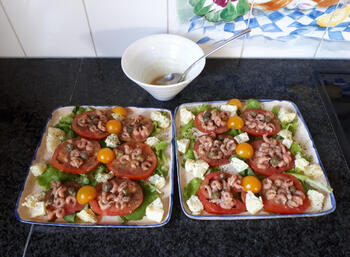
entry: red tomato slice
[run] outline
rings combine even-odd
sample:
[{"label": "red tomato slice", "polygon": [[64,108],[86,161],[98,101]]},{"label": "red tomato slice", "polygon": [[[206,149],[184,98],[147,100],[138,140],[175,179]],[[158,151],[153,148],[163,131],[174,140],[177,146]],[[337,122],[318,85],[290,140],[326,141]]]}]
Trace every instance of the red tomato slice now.
[{"label": "red tomato slice", "polygon": [[[82,174],[87,173],[93,170],[97,167],[99,163],[96,156],[101,147],[97,141],[89,140],[82,138],[77,137],[66,141],[57,147],[50,162],[52,166],[59,170],[75,174]],[[74,158],[78,159],[78,162],[82,162],[80,166],[73,166]],[[72,153],[74,150],[78,156],[74,157]],[[86,157],[85,161],[81,156]]]},{"label": "red tomato slice", "polygon": [[[235,204],[233,208],[229,209],[222,208],[222,207],[215,203],[209,201],[207,189],[206,191],[205,187],[209,186],[210,182],[213,180],[217,180],[222,181],[221,176],[225,175],[225,180],[226,180],[232,176],[231,174],[223,172],[214,172],[205,176],[205,178],[201,184],[198,190],[197,194],[204,207],[205,210],[210,213],[217,214],[237,214],[245,211],[246,209],[244,204],[239,200],[235,198],[234,197]],[[231,186],[230,191],[231,193],[235,193]]]},{"label": "red tomato slice", "polygon": [[106,124],[109,119],[111,119],[110,115],[111,111],[99,110],[92,111],[86,112],[80,114],[75,117],[72,123],[72,127],[75,133],[80,136],[86,138],[96,140],[101,140],[106,138],[110,134],[106,130]]},{"label": "red tomato slice", "polygon": [[116,158],[111,162],[107,164],[108,170],[113,172],[117,177],[126,177],[132,179],[143,179],[147,178],[152,175],[155,170],[157,166],[157,158],[151,147],[143,143],[137,142],[127,142],[122,145],[115,148]]},{"label": "red tomato slice", "polygon": [[[210,141],[209,137],[213,139],[213,143],[214,142],[219,138],[223,138],[223,140],[219,140],[219,141],[223,141],[226,137],[227,139],[234,140],[233,141],[235,145],[233,150],[228,151],[224,154],[220,148],[216,149],[212,147],[209,150],[208,148],[204,149],[205,153],[201,152],[200,148],[202,144],[199,139],[196,142],[194,146],[194,150],[196,153],[199,159],[206,161],[210,166],[218,166],[227,164],[230,162],[230,158],[232,154],[235,154],[235,150],[236,144],[233,137],[229,135],[222,134],[222,135],[215,136],[214,139],[212,136],[206,135],[199,137],[202,138],[207,137]],[[211,158],[210,153],[213,150],[217,151],[218,155],[222,153],[222,158],[220,159]]]},{"label": "red tomato slice", "polygon": [[[253,136],[257,136],[257,137],[265,135],[270,136],[277,134],[280,130],[280,123],[279,121],[272,112],[266,110],[260,109],[246,109],[240,116],[244,121],[245,124],[242,130]],[[270,131],[269,131],[262,129],[254,128],[250,128],[247,124],[249,118],[249,114],[253,113],[257,114],[253,116],[258,117],[259,113],[261,115],[272,117],[270,121],[265,123],[270,124],[275,128]]]},{"label": "red tomato slice", "polygon": [[128,118],[124,120],[123,121],[123,127],[122,132],[120,136],[121,140],[125,141],[129,141],[144,142],[151,134],[153,130],[154,126],[152,120],[141,115],[136,116]]},{"label": "red tomato slice", "polygon": [[305,211],[310,205],[311,204],[305,193],[304,189],[299,180],[292,175],[288,174],[277,174],[267,177],[274,182],[277,178],[284,181],[288,179],[292,180],[293,182],[294,187],[305,194],[305,198],[302,205],[294,208],[290,207],[286,204],[284,205],[278,204],[273,200],[275,199],[267,200],[264,190],[262,193],[263,202],[265,210],[269,212],[273,212],[281,214],[292,214],[301,213]]},{"label": "red tomato slice", "polygon": [[[258,149],[260,145],[265,141],[263,140],[258,140],[251,143],[254,149],[254,156],[250,159],[248,161],[249,166],[256,172],[265,176],[269,176],[275,174],[279,174],[290,169],[294,167],[295,164],[294,157],[291,153],[292,159],[288,166],[284,166],[280,168],[276,167],[270,166],[266,169],[259,168],[257,164],[256,149]],[[288,152],[290,151],[288,150],[287,150]]]},{"label": "red tomato slice", "polygon": [[[205,111],[199,112],[196,116],[194,120],[194,124],[197,129],[204,133],[211,133],[220,134],[224,133],[230,129],[227,126],[227,121],[229,117],[229,116],[226,112],[214,110],[211,110],[210,112],[213,113],[211,112],[215,111],[219,113],[218,115],[222,115],[223,116],[222,119],[224,121],[225,125],[219,126],[215,125],[215,123],[214,122],[213,129],[209,129],[205,126],[205,122],[201,121],[201,119],[200,117],[204,115],[207,112],[209,112],[209,111]],[[209,120],[213,121],[210,117]]]},{"label": "red tomato slice", "polygon": [[[103,192],[102,188],[104,183],[100,183],[96,188],[97,192],[97,198],[88,202],[92,210],[99,215],[116,216],[126,215],[132,213],[136,208],[140,206],[143,200],[143,193],[141,188],[139,184],[129,179],[125,178],[118,178],[116,177],[108,181],[110,182],[114,181],[115,184],[119,185],[124,182],[128,183],[125,189],[128,193],[128,197],[130,197],[130,201],[124,204],[123,208],[121,208],[121,205],[116,205],[115,202],[107,208],[102,210],[101,206],[102,202],[102,192]],[[109,192],[106,194],[113,194],[117,199],[119,192],[114,193]]]}]

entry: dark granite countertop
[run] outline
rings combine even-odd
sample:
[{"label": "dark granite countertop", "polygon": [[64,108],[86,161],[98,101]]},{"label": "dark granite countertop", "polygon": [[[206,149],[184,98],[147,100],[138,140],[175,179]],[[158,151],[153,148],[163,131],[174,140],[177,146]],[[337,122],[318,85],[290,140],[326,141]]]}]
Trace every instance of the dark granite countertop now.
[{"label": "dark granite countertop", "polygon": [[120,64],[120,59],[1,59],[0,64],[0,134],[1,144],[0,181],[2,210],[0,214],[0,256],[18,256],[22,255],[31,225],[19,222],[15,217],[15,204],[48,116],[55,107],[74,103],[98,105],[126,105],[163,107],[174,110],[177,105],[186,102],[229,99],[233,97],[240,98],[250,98],[289,99],[297,104],[310,130],[334,191],[337,207],[333,213],[325,216],[308,218],[264,220],[224,221],[201,221],[188,219],[181,211],[176,181],[172,216],[170,222],[162,228],[146,229],[70,228],[33,225],[32,235],[28,245],[27,256],[223,256],[227,255],[238,256],[350,256],[350,174],[326,111],[327,106],[323,103],[318,90],[319,84],[315,76],[315,71],[337,72],[350,70],[350,61],[255,60],[209,59],[202,75],[170,102],[159,102],[124,76]]}]

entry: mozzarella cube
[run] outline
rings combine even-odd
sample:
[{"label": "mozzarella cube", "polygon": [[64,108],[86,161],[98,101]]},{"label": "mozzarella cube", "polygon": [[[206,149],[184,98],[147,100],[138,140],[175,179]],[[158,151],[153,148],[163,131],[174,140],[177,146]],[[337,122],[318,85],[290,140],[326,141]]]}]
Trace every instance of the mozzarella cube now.
[{"label": "mozzarella cube", "polygon": [[59,145],[63,142],[65,134],[66,133],[62,130],[57,128],[51,127],[50,128],[49,126],[48,131],[46,142],[47,149],[49,153],[53,153]]},{"label": "mozzarella cube", "polygon": [[235,157],[231,158],[230,162],[237,173],[241,172],[245,170],[249,167],[247,163],[240,159]]},{"label": "mozzarella cube", "polygon": [[305,159],[300,156],[301,155],[296,155],[295,163],[295,167],[301,170],[301,171],[305,171],[306,168],[309,164],[309,162]]},{"label": "mozzarella cube", "polygon": [[237,142],[239,144],[244,142],[248,142],[249,141],[249,137],[247,133],[245,132],[243,133],[242,133],[234,137],[234,138]]},{"label": "mozzarella cube", "polygon": [[284,144],[289,150],[293,142],[293,140],[289,139],[283,139],[282,142],[283,146]]},{"label": "mozzarella cube", "polygon": [[160,198],[159,197],[152,202],[152,203],[147,206],[146,211],[146,217],[151,220],[159,223],[162,221],[164,213],[163,205]]},{"label": "mozzarella cube", "polygon": [[206,162],[202,160],[198,160],[194,161],[195,160],[187,159],[185,165],[185,170],[193,174],[193,176],[203,178],[204,176],[204,175],[209,167],[209,164]]},{"label": "mozzarella cube", "polygon": [[193,195],[186,201],[187,205],[192,213],[192,214],[199,215],[203,209],[203,205],[202,203],[196,195]]},{"label": "mozzarella cube", "polygon": [[277,134],[279,136],[285,139],[290,139],[291,141],[292,137],[292,132],[286,129],[282,129],[284,130],[280,130]]},{"label": "mozzarella cube", "polygon": [[189,146],[190,142],[190,140],[185,138],[183,139],[181,139],[177,140],[177,145],[178,151],[182,153],[186,153],[187,150]]},{"label": "mozzarella cube", "polygon": [[95,178],[98,183],[104,183],[106,182],[113,177],[114,177],[114,173],[112,172],[108,172],[110,173],[98,173]]},{"label": "mozzarella cube", "polygon": [[117,134],[110,134],[105,140],[106,146],[112,148],[118,147],[116,146],[120,144],[120,141]]},{"label": "mozzarella cube", "polygon": [[195,116],[194,115],[191,111],[189,111],[185,108],[180,108],[180,121],[181,125],[185,125],[189,123],[192,119],[194,119]]},{"label": "mozzarella cube", "polygon": [[25,201],[22,203],[22,207],[23,206],[30,208],[35,208],[37,202],[40,202],[43,198],[45,194],[46,193],[40,192],[42,193],[30,194],[29,195],[25,197]]},{"label": "mozzarella cube", "polygon": [[252,214],[256,214],[257,213],[263,208],[263,204],[261,196],[259,198],[255,196],[253,192],[252,191],[248,191],[247,195],[246,193],[246,198],[245,200],[247,211]]},{"label": "mozzarella cube", "polygon": [[125,116],[118,114],[113,112],[111,115],[113,118],[113,119],[117,120],[121,120],[125,119]]},{"label": "mozzarella cube", "polygon": [[236,115],[237,107],[238,106],[233,105],[225,104],[220,106],[220,110],[229,112],[230,114],[230,116],[232,116]]},{"label": "mozzarella cube", "polygon": [[170,120],[166,115],[159,111],[156,111],[151,113],[151,119],[154,121],[158,122],[159,127],[162,128],[166,128],[170,126]]},{"label": "mozzarella cube", "polygon": [[31,210],[31,217],[45,216],[44,215],[46,214],[46,210],[45,203],[42,201],[40,201],[35,203],[34,208],[29,209]]},{"label": "mozzarella cube", "polygon": [[97,219],[95,213],[90,209],[84,209],[77,213],[77,217],[82,221],[88,223],[96,223],[97,221]]},{"label": "mozzarella cube", "polygon": [[308,189],[307,195],[310,201],[311,201],[311,205],[309,209],[309,210],[316,211],[321,211],[323,207],[324,200],[325,198],[323,194],[315,190],[310,189],[309,191]]},{"label": "mozzarella cube", "polygon": [[157,137],[148,137],[146,141],[144,142],[151,147],[152,147],[158,144],[160,141]]},{"label": "mozzarella cube", "polygon": [[323,171],[320,165],[318,164],[311,164],[307,166],[304,171],[304,174],[310,177],[316,178],[320,177],[324,175]]},{"label": "mozzarella cube", "polygon": [[47,166],[47,164],[43,162],[42,162],[35,164],[30,167],[30,170],[35,177],[39,176],[46,170]]},{"label": "mozzarella cube", "polygon": [[161,176],[157,174],[156,174],[152,175],[152,176],[148,178],[149,182],[154,185],[157,189],[160,189],[164,187],[166,182],[164,177]]},{"label": "mozzarella cube", "polygon": [[278,115],[279,120],[282,122],[287,122],[285,123],[292,122],[296,117],[296,112],[293,110],[289,110],[283,107],[281,108],[280,109]]}]

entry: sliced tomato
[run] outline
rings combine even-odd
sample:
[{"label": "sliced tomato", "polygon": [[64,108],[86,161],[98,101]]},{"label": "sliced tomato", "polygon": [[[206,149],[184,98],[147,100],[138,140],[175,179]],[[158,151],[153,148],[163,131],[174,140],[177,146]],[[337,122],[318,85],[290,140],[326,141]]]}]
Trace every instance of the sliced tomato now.
[{"label": "sliced tomato", "polygon": [[[218,166],[227,164],[230,162],[230,158],[234,153],[235,155],[235,150],[229,151],[225,154],[219,149],[215,149],[211,147],[210,149],[205,149],[205,154],[201,153],[200,148],[201,144],[202,144],[198,138],[194,146],[194,150],[196,153],[199,159],[206,161],[210,166]],[[213,141],[217,140],[222,141],[226,138],[232,140],[236,146],[236,142],[235,142],[233,137],[229,135],[221,134],[223,135],[218,135],[214,137],[206,135],[202,136],[203,137],[209,137],[213,138]],[[217,151],[217,152],[222,154],[222,158],[220,159],[216,159],[211,157],[210,154],[211,151]],[[218,139],[220,138],[221,140]]]},{"label": "sliced tomato", "polygon": [[107,164],[108,170],[113,172],[117,177],[126,177],[132,179],[143,179],[147,178],[152,175],[155,170],[157,166],[157,158],[151,147],[146,144],[138,142],[127,142],[122,145],[115,148],[116,155],[115,159],[111,162]]},{"label": "sliced tomato", "polygon": [[[253,136],[257,136],[258,137],[265,135],[270,136],[277,134],[280,130],[280,123],[279,121],[272,112],[266,110],[260,109],[246,109],[240,116],[244,121],[245,124],[242,130]],[[270,124],[272,124],[274,128],[272,131],[267,131],[263,129],[253,128],[249,128],[246,123],[247,123],[248,119],[248,115],[253,113],[255,114],[254,116],[261,114],[265,116],[273,117],[267,122],[265,123]]]},{"label": "sliced tomato", "polygon": [[[230,209],[226,209],[221,207],[217,204],[209,201],[209,198],[208,193],[206,189],[209,185],[212,180],[221,180],[224,175],[225,180],[226,179],[230,178],[232,175],[228,173],[222,172],[213,172],[207,175],[206,175],[198,190],[197,194],[204,207],[205,211],[215,214],[237,214],[245,211],[246,209],[244,203],[239,200],[235,198],[234,199],[235,203],[234,207]],[[230,187],[230,191],[233,193],[237,193],[231,188]]]},{"label": "sliced tomato", "polygon": [[[82,174],[87,173],[93,170],[97,167],[99,163],[96,156],[101,147],[98,141],[90,140],[83,138],[77,137],[79,138],[74,138],[66,141],[57,147],[50,162],[52,166],[59,170],[75,174]],[[72,159],[70,153],[74,150],[78,151],[86,159],[84,159],[79,156],[78,158],[84,162],[78,167],[72,165]]]},{"label": "sliced tomato", "polygon": [[292,214],[301,213],[305,211],[310,205],[310,201],[306,195],[304,189],[299,180],[292,175],[288,174],[276,174],[271,176],[267,177],[274,182],[277,178],[284,181],[289,179],[293,181],[293,184],[296,190],[298,190],[304,193],[305,194],[305,198],[302,205],[294,208],[292,208],[285,204],[285,205],[278,204],[273,200],[275,199],[267,200],[264,192],[262,192],[263,203],[264,205],[265,211],[269,212],[273,212],[281,214]]},{"label": "sliced tomato", "polygon": [[255,155],[256,151],[259,147],[264,141],[265,140],[258,140],[251,143],[254,149],[254,156],[250,159],[248,161],[249,166],[256,172],[265,176],[269,176],[275,174],[279,174],[290,169],[294,167],[295,163],[295,160],[293,154],[291,154],[292,158],[292,160],[289,164],[288,166],[284,166],[279,168],[277,167],[270,166],[266,169],[259,168],[257,164],[257,159]]},{"label": "sliced tomato", "polygon": [[80,136],[86,138],[96,140],[101,140],[106,138],[109,134],[106,128],[106,124],[111,117],[110,116],[111,111],[97,110],[86,112],[80,114],[75,117],[72,123],[72,127],[75,133]]},{"label": "sliced tomato", "polygon": [[[97,193],[97,199],[89,201],[89,205],[94,212],[100,215],[115,216],[120,216],[129,214],[133,212],[136,208],[140,206],[143,200],[143,194],[142,189],[138,183],[127,178],[118,178],[116,177],[112,179],[118,185],[124,182],[128,185],[124,188],[130,198],[128,202],[124,204],[123,209],[120,204],[111,204],[110,208],[102,209],[100,205],[102,197],[103,189],[103,184],[105,183],[101,183],[96,187]],[[116,196],[114,197],[117,198],[118,194],[123,192],[112,193]],[[107,194],[112,194],[111,192],[107,192]],[[107,182],[111,183],[111,180]]]},{"label": "sliced tomato", "polygon": [[121,140],[126,141],[130,141],[143,142],[150,136],[153,131],[154,126],[152,120],[141,115],[137,115],[139,116],[130,117],[123,120],[123,128],[120,136]]},{"label": "sliced tomato", "polygon": [[[205,112],[209,112],[207,111],[202,111],[197,114],[194,120],[194,124],[197,129],[204,133],[211,133],[220,134],[224,133],[230,129],[227,126],[227,121],[229,117],[228,115],[227,118],[227,119],[223,121],[225,121],[225,125],[221,126],[217,126],[215,125],[214,124],[215,128],[211,130],[204,127],[204,122],[200,120],[199,116],[204,115]],[[219,113],[222,112],[224,111],[219,111]]]}]

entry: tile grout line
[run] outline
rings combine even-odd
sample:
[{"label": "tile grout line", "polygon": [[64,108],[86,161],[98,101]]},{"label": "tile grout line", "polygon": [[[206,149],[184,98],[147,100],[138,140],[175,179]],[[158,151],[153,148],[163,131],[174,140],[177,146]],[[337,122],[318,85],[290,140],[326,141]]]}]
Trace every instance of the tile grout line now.
[{"label": "tile grout line", "polygon": [[[245,28],[249,28],[251,16],[252,16],[252,12],[254,7],[255,0],[253,0],[252,5],[250,9],[248,18],[247,27]],[[248,35],[245,35],[243,39],[241,50],[240,56],[240,60],[242,58],[245,47],[245,43]]]},{"label": "tile grout line", "polygon": [[22,257],[25,257],[26,255],[26,254],[29,244],[32,234],[34,228],[34,224],[31,224],[30,230],[27,237],[26,243],[24,248]]},{"label": "tile grout line", "polygon": [[94,38],[91,27],[90,22],[90,21],[87,10],[85,2],[85,0],[82,0],[82,2],[86,18],[89,30],[90,35],[92,42],[95,55],[95,57],[98,57],[97,52],[97,51]]},{"label": "tile grout line", "polygon": [[338,10],[338,5],[339,7],[340,0],[338,0],[338,2],[336,6],[335,10],[334,10],[332,15],[328,22],[327,27],[322,36],[317,47],[313,56],[313,59],[315,59],[324,40],[324,38],[328,32],[329,26],[332,21],[335,14],[335,11]]},{"label": "tile grout line", "polygon": [[17,40],[23,53],[26,58],[27,56],[27,54],[17,33],[16,32],[16,31],[13,24],[12,23],[10,18],[2,2],[2,0],[0,0],[0,5],[2,9],[3,10],[8,22],[9,22],[9,24],[13,32],[14,33]]},{"label": "tile grout line", "polygon": [[80,59],[80,61],[77,75],[76,80],[75,80],[72,92],[70,96],[68,104],[71,104],[72,98],[74,94],[76,88],[77,82],[78,84],[79,74],[81,73],[81,69],[83,61],[83,59]]}]

